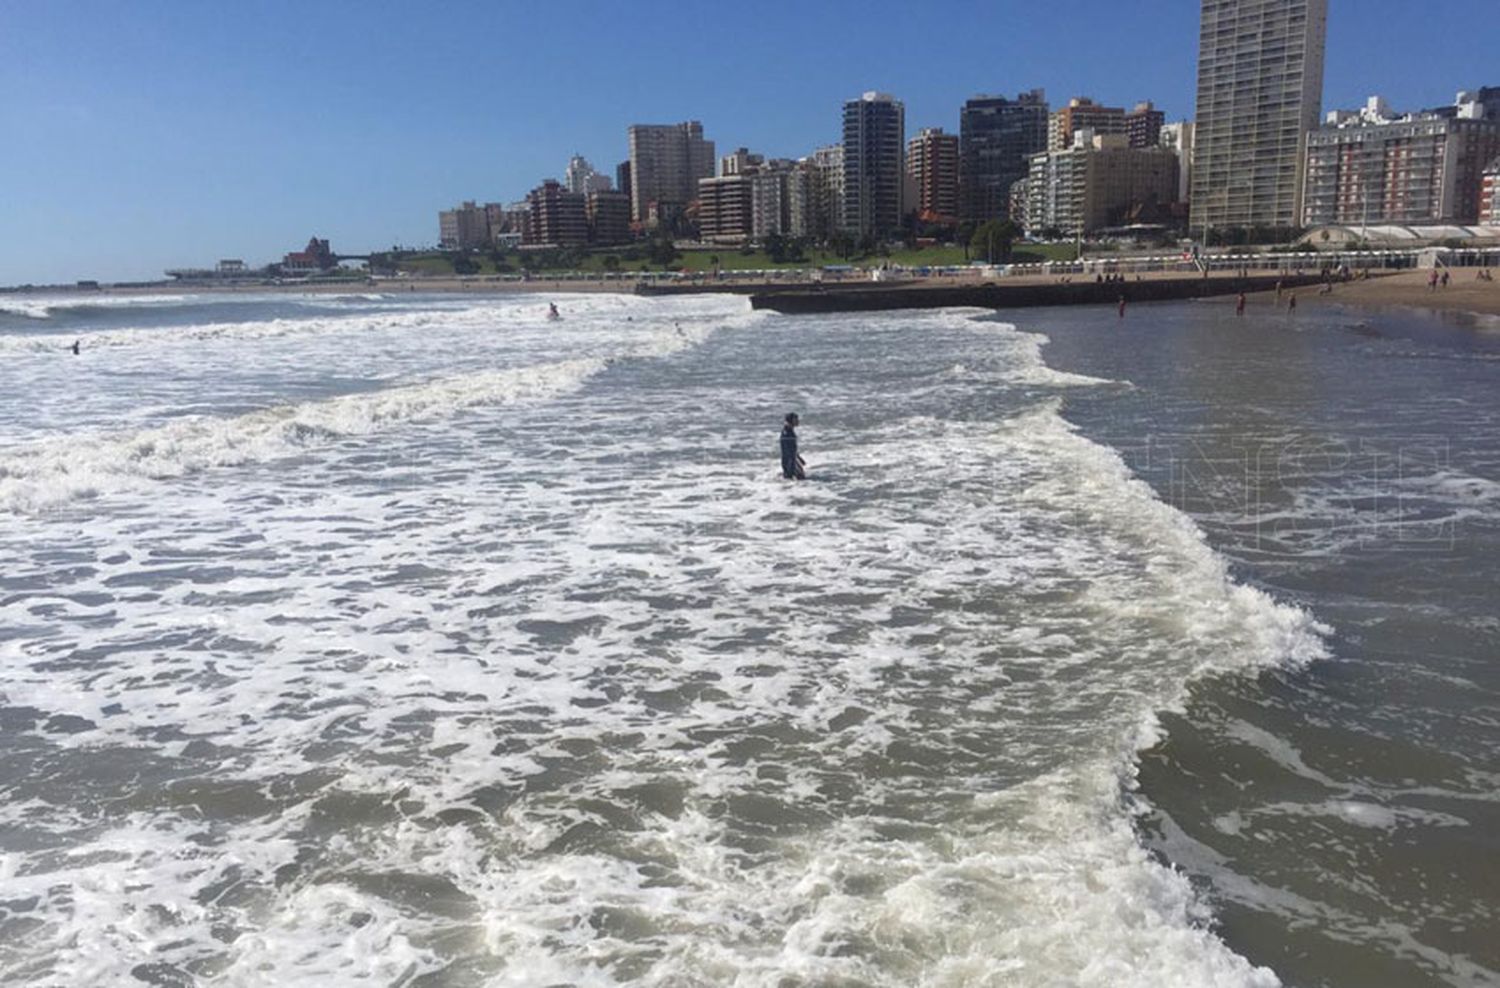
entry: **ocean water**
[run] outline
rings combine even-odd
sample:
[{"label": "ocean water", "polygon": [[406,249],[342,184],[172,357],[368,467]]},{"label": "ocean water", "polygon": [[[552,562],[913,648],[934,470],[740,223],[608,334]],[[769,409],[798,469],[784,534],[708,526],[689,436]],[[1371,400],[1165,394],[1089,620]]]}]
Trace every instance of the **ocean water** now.
[{"label": "ocean water", "polygon": [[1066,412],[1083,434],[1111,445],[1167,502],[1189,514],[1241,579],[1328,625],[1326,660],[1245,677],[1207,677],[1190,684],[1188,703],[1163,715],[1163,740],[1141,758],[1140,791],[1153,808],[1140,829],[1150,847],[1191,874],[1229,945],[1296,985],[1482,986],[1500,982],[1500,669],[1500,319],[1346,307],[1291,317],[1262,304],[1237,321],[1218,302],[1150,309],[1149,330],[1132,346],[1100,346],[1118,327],[1100,313],[1026,314],[1027,324],[1052,337],[1046,356],[1060,368],[1129,379],[1137,386],[1123,396],[1077,395]]},{"label": "ocean water", "polygon": [[[1496,724],[1492,553],[1497,484],[1492,348],[1482,328],[1413,323],[1401,332],[1339,316],[1259,319],[1254,334],[1208,305],[1139,306],[1129,314],[944,311],[797,318],[755,313],[736,297],[371,295],[0,299],[0,961],[0,980],[22,984],[755,985],[1071,985],[1480,984],[1494,975]],[[1318,453],[1268,479],[1212,452],[1250,443],[1385,437],[1393,427],[1448,437],[1447,456],[1391,477]],[[810,482],[780,481],[775,434],[787,410],[799,410]],[[1420,550],[1346,533],[1389,525],[1416,532]],[[1390,480],[1408,497],[1394,510],[1380,498]],[[1347,980],[1366,971],[1425,980]]]}]

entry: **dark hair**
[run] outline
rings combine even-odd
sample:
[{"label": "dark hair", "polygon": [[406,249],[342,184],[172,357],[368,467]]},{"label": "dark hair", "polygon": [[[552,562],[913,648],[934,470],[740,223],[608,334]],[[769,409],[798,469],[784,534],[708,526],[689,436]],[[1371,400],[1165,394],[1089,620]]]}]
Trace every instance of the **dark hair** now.
[{"label": "dark hair", "polygon": [[798,420],[798,414],[795,412],[788,412],[785,417],[785,420],[788,424]]}]

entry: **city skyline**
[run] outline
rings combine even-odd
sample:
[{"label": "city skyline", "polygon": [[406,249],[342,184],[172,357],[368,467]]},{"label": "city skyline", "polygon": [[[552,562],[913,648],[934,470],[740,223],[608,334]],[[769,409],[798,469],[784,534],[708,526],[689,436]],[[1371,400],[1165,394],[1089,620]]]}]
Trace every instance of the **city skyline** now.
[{"label": "city skyline", "polygon": [[[66,3],[0,12],[0,84],[8,94],[0,124],[19,150],[0,161],[0,284],[157,278],[165,267],[207,263],[228,255],[263,264],[315,234],[350,252],[433,242],[435,212],[467,199],[513,201],[563,170],[577,152],[607,175],[626,155],[629,125],[697,119],[720,148],[747,146],[770,157],[799,157],[838,141],[841,105],[866,90],[888,91],[906,105],[906,138],[929,126],[957,133],[959,109],[968,98],[1043,88],[1055,108],[1076,95],[1126,107],[1151,99],[1170,122],[1193,118],[1199,4],[1151,3],[1151,16],[1118,16],[1108,4],[1085,2],[1078,23],[1114,25],[1096,36],[1074,36],[1063,51],[1042,43],[1052,37],[1021,5],[960,5],[924,11],[879,4],[798,11],[796,21],[760,20],[737,35],[733,51],[692,41],[716,36],[714,13],[646,4],[625,17],[576,7],[567,31],[549,31],[541,14],[474,7],[429,17],[378,3],[352,14],[276,4],[208,12],[146,2],[125,10],[100,4]],[[1332,0],[1322,109],[1356,105],[1375,93],[1410,108],[1448,104],[1457,90],[1491,83],[1481,32],[1456,32],[1439,18],[1412,18],[1407,4],[1374,0],[1353,11]],[[872,44],[839,46],[828,29],[857,14]],[[469,63],[452,63],[488,33],[497,41]],[[1370,59],[1368,52],[1408,46],[1403,58]],[[921,37],[953,37],[924,57]]]}]

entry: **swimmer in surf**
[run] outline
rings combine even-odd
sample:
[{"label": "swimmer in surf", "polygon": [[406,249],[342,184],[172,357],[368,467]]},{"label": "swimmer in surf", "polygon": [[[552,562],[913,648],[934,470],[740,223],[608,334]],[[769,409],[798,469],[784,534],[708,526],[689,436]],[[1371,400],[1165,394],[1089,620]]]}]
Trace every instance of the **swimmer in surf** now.
[{"label": "swimmer in surf", "polygon": [[784,479],[806,480],[805,462],[798,452],[798,439],[795,429],[800,420],[796,412],[790,412],[785,417],[785,423],[780,435],[780,447],[781,463]]}]

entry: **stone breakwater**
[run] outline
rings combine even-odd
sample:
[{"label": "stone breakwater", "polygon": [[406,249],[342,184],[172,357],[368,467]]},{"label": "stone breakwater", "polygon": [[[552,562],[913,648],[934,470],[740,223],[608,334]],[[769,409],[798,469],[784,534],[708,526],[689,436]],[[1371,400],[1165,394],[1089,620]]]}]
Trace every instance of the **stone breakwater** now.
[{"label": "stone breakwater", "polygon": [[1118,282],[1075,281],[1012,283],[997,281],[957,285],[927,284],[883,284],[840,285],[751,292],[752,308],[792,314],[952,307],[1013,308],[1072,305],[1117,304],[1123,296],[1127,303],[1177,300],[1271,291],[1280,283],[1284,291],[1321,285],[1323,278],[1315,273],[1299,275],[1251,275],[1243,277],[1201,277],[1157,278]]}]

